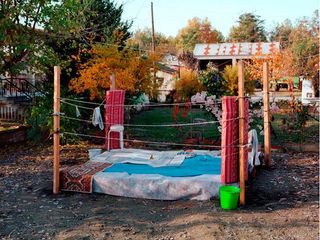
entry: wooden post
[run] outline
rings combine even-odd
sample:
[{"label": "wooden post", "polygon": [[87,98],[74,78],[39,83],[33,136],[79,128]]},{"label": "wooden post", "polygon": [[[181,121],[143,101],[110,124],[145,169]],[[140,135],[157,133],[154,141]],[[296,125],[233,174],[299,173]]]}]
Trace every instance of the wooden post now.
[{"label": "wooden post", "polygon": [[244,141],[245,119],[245,112],[244,105],[245,107],[244,101],[245,103],[244,94],[244,69],[242,60],[241,59],[238,63],[238,102],[239,106],[238,111],[239,109],[239,170],[240,192],[240,205],[244,205],[245,203],[245,150]]},{"label": "wooden post", "polygon": [[268,168],[271,164],[271,158],[270,129],[270,121],[269,92],[269,73],[268,64],[265,60],[263,63],[263,96],[264,116],[264,144],[265,162]]},{"label": "wooden post", "polygon": [[111,90],[115,90],[116,88],[115,84],[116,86],[115,81],[116,81],[115,78],[115,74],[114,71],[110,77],[111,82],[110,89]]},{"label": "wooden post", "polygon": [[60,151],[60,67],[55,65],[54,70],[54,117],[53,115],[54,121],[54,152],[53,173],[53,193],[58,195],[59,191],[59,173]]}]

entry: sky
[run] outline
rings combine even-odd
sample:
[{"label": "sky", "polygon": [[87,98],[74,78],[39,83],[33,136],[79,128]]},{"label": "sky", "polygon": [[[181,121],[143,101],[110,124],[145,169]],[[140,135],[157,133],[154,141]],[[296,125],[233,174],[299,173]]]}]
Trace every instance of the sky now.
[{"label": "sky", "polygon": [[[228,36],[231,26],[235,25],[240,15],[247,12],[251,12],[260,16],[265,22],[265,27],[268,32],[275,27],[277,23],[282,22],[286,19],[290,19],[293,23],[299,18],[306,16],[310,17],[316,9],[320,8],[320,0],[153,0],[155,31],[162,33],[168,36],[176,36],[179,30],[187,25],[187,20],[196,17],[203,19],[206,17],[211,21],[213,27],[222,32],[224,36]],[[139,29],[151,28],[151,0],[115,0],[116,4],[124,4],[123,20],[133,20],[133,25],[131,30],[135,31]]]}]

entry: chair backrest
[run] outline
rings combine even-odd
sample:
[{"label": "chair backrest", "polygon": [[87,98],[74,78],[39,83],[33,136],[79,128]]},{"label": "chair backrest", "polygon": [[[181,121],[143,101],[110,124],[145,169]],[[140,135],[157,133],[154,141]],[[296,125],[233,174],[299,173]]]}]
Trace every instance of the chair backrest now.
[{"label": "chair backrest", "polygon": [[[124,120],[124,107],[125,91],[123,90],[110,90],[106,92],[106,105],[105,118],[106,130],[105,134],[106,138],[105,145],[107,149],[108,143],[108,132],[111,125],[115,125],[117,124],[122,125]],[[120,146],[119,133],[113,132],[110,136],[110,149],[116,149],[120,148]]]}]

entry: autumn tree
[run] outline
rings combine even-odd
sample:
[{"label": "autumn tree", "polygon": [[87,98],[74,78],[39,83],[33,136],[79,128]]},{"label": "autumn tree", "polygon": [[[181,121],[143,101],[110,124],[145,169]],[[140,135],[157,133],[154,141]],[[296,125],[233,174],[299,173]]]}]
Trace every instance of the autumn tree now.
[{"label": "autumn tree", "polygon": [[192,52],[196,43],[213,43],[222,42],[224,38],[221,32],[212,27],[212,26],[210,22],[207,17],[203,20],[200,19],[195,17],[189,20],[188,21],[187,26],[181,29],[176,37],[177,48],[181,51],[187,51]]},{"label": "autumn tree", "polygon": [[281,50],[272,52],[271,54],[264,56],[258,55],[252,58],[248,67],[252,79],[262,79],[262,67],[263,61],[267,61],[269,64],[269,68],[271,73],[270,80],[272,81],[276,81],[281,78],[285,77],[290,79],[295,76],[303,76],[308,79],[313,79],[314,89],[319,90],[319,83],[317,80],[317,76],[319,73],[319,46],[318,42],[319,30],[319,20],[318,11],[316,11],[312,18],[303,18],[302,20],[298,21],[296,25],[292,26],[286,20],[284,23],[280,24],[270,33],[273,40],[280,39],[280,43],[283,41]]},{"label": "autumn tree", "polygon": [[134,94],[140,92],[144,92],[152,97],[156,90],[161,84],[161,83],[153,79],[150,69],[154,67],[154,63],[158,58],[154,55],[150,55],[147,57],[141,57],[139,53],[129,48],[125,48],[124,50],[120,50],[115,46],[109,46],[97,45],[91,50],[92,58],[87,62],[81,65],[81,68],[79,72],[79,77],[73,79],[70,83],[70,89],[78,93],[83,93],[88,92],[90,96],[90,99],[100,98],[104,98],[106,89],[107,91],[110,86],[110,76],[115,72],[116,82],[116,88],[122,89],[126,90],[129,94]]},{"label": "autumn tree", "polygon": [[231,27],[230,33],[229,36],[230,41],[239,42],[253,42],[266,41],[266,33],[264,27],[264,20],[261,20],[260,16],[256,15],[252,13],[245,13],[239,16],[238,24],[235,26]]}]

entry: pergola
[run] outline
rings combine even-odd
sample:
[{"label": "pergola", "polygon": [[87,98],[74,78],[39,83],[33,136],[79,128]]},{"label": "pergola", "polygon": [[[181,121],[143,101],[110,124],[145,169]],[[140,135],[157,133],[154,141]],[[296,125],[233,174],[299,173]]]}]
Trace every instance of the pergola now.
[{"label": "pergola", "polygon": [[245,60],[250,59],[255,56],[264,57],[272,52],[280,50],[280,42],[258,42],[254,43],[248,42],[243,42],[241,43],[226,43],[204,44],[196,44],[193,53],[195,58],[199,60],[200,69],[205,69],[208,62],[212,62],[218,65],[219,69],[223,69],[227,65],[235,65],[238,60]]}]

